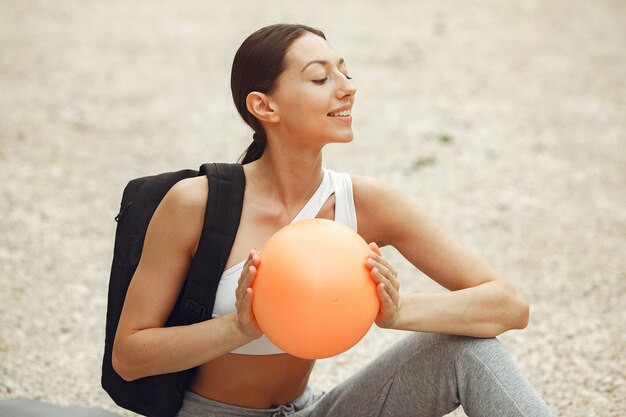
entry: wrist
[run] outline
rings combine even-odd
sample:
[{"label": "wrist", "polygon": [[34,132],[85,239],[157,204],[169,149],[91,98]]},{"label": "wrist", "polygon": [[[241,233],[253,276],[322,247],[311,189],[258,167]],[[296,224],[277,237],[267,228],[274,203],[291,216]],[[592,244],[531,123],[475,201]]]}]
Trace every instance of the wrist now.
[{"label": "wrist", "polygon": [[241,344],[246,344],[261,337],[250,331],[241,321],[236,313],[231,313],[224,316],[230,323],[233,329],[233,333],[235,334],[235,338],[239,341],[244,342]]},{"label": "wrist", "polygon": [[403,308],[404,302],[402,293],[401,295],[400,293],[396,311],[392,319],[387,328],[396,330],[400,330],[401,328],[401,324],[403,316]]},{"label": "wrist", "polygon": [[412,298],[410,294],[400,294],[397,310],[394,319],[389,327],[390,329],[399,330],[417,329],[417,318],[415,314],[415,303],[412,303]]}]

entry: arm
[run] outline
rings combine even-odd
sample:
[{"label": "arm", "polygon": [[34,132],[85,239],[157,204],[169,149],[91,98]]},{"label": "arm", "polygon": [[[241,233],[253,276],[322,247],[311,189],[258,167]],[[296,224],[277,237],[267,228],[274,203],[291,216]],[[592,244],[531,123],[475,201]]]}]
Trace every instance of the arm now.
[{"label": "arm", "polygon": [[396,190],[378,181],[363,177],[354,177],[353,182],[358,216],[368,221],[359,221],[359,232],[366,240],[376,242],[381,246],[390,244],[415,266],[441,285],[452,291],[435,294],[394,294],[395,271],[381,256],[375,256],[375,263],[371,265],[374,279],[385,285],[390,295],[390,302],[386,303],[388,312],[382,322],[385,326],[397,329],[465,335],[477,337],[492,337],[510,329],[526,327],[528,320],[528,305],[511,284],[478,257],[461,246],[440,229],[417,205]]},{"label": "arm", "polygon": [[[208,182],[205,177],[181,181],[170,190],[156,210],[148,228],[141,259],[128,290],[118,326],[113,349],[113,366],[117,373],[127,380],[188,369],[209,361],[247,343],[258,336],[242,323],[235,313],[187,326],[163,327],[175,304],[183,284],[202,229],[208,191]],[[247,266],[252,266],[252,253]]]}]

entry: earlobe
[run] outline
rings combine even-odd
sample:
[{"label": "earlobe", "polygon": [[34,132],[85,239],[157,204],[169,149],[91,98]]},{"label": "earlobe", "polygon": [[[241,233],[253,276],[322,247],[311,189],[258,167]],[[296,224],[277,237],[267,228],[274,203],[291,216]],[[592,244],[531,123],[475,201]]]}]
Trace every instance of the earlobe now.
[{"label": "earlobe", "polygon": [[246,98],[246,104],[248,111],[258,119],[265,122],[274,123],[279,121],[278,113],[274,110],[274,106],[270,99],[266,94],[258,92],[250,92]]}]

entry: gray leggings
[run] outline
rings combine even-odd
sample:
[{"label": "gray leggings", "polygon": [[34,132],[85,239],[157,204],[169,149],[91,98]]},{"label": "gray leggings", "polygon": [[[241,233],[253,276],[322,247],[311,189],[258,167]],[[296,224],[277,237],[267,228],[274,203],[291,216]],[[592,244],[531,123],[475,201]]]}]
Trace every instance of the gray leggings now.
[{"label": "gray leggings", "polygon": [[475,417],[552,416],[550,410],[521,373],[498,339],[483,339],[422,333],[412,333],[394,345],[360,371],[327,393],[315,396],[310,389],[293,402],[270,409],[254,409],[234,406],[218,402],[187,392],[178,417],[210,417],[217,416],[240,417],[336,417],[377,416],[394,417],[443,416],[461,405],[468,416]]}]

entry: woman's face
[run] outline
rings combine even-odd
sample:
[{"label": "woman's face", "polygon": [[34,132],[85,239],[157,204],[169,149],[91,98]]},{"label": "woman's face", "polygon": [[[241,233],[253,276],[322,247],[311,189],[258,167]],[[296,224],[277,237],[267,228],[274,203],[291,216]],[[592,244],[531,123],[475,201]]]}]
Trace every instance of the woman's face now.
[{"label": "woman's face", "polygon": [[308,143],[316,143],[349,142],[353,139],[351,109],[354,102],[356,89],[349,80],[345,62],[329,45],[326,40],[308,32],[293,42],[286,55],[286,69],[278,80],[277,89],[269,96],[270,101],[280,117],[280,121],[276,127],[289,136]]}]

